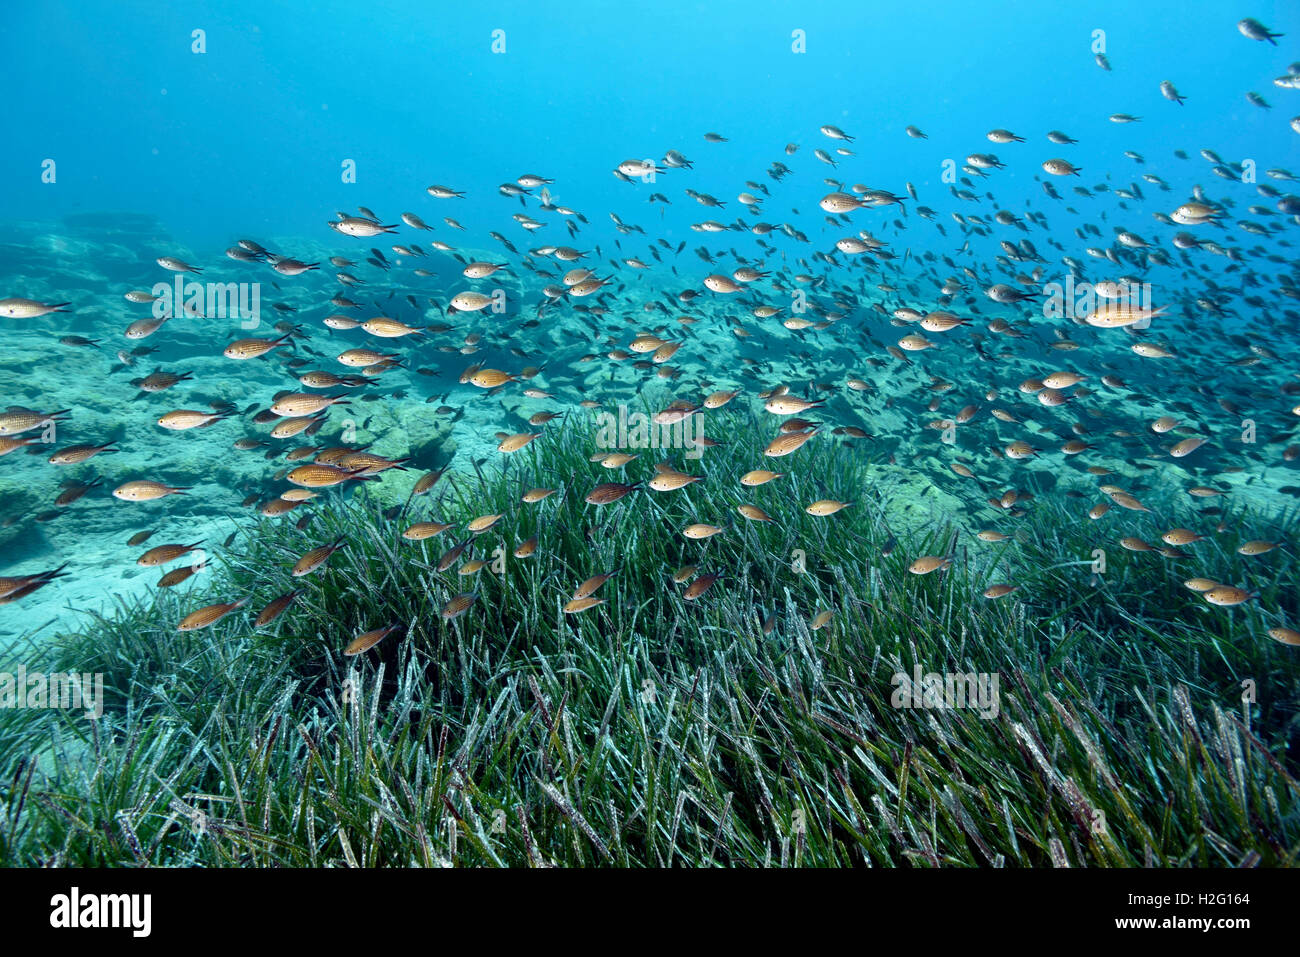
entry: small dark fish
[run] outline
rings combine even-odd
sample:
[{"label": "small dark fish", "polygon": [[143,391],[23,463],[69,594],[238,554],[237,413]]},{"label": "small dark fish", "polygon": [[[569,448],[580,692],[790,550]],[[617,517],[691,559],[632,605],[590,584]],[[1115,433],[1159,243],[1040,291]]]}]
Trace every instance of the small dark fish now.
[{"label": "small dark fish", "polygon": [[468,538],[454,546],[440,557],[435,569],[439,572],[445,571],[453,565],[471,542],[473,538]]},{"label": "small dark fish", "polygon": [[295,589],[273,600],[260,612],[254,623],[255,628],[263,627],[273,622],[303,593],[303,589]]},{"label": "small dark fish", "polygon": [[722,575],[721,573],[713,573],[700,576],[694,580],[684,593],[683,596],[686,600],[694,600],[704,595]]},{"label": "small dark fish", "polygon": [[198,569],[193,565],[183,565],[164,574],[157,583],[158,587],[163,588],[172,587],[183,582],[196,573]]}]

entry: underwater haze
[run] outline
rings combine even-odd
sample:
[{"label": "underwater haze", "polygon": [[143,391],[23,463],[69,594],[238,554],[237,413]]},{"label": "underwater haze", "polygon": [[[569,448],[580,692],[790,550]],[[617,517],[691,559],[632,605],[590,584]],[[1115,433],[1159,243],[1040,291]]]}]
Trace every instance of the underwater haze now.
[{"label": "underwater haze", "polygon": [[[1235,863],[1293,863],[1300,601],[1295,551],[1300,487],[1300,11],[1295,3],[662,2],[642,8],[606,3],[86,3],[18,4],[4,14],[5,122],[0,219],[0,654],[25,663],[85,641],[199,634],[185,655],[276,639],[298,681],[345,674],[382,684],[382,667],[510,630],[482,659],[581,638],[595,661],[616,662],[633,634],[710,643],[723,634],[839,658],[845,642],[878,668],[912,626],[945,636],[930,661],[897,660],[900,675],[967,673],[965,618],[990,636],[981,720],[995,721],[1014,671],[1077,666],[1110,721],[1107,683],[1146,682],[1180,707],[1190,686],[1206,715],[1253,688],[1260,775],[1286,776],[1278,822],[1213,842],[1207,817],[1160,847],[1141,829],[1108,843],[1045,833],[1030,855],[1004,848],[962,862]],[[1050,782],[1020,723],[984,755],[1015,754]],[[931,853],[882,845],[863,856],[898,863]],[[1128,659],[1151,640],[1169,657],[1158,668]],[[771,846],[759,823],[730,859]],[[651,839],[621,863],[663,863]],[[466,679],[489,708],[500,688]],[[29,861],[62,860],[35,838]],[[170,667],[159,638],[149,667]]]},{"label": "underwater haze", "polygon": [[[303,259],[337,253],[364,258],[371,244],[331,234],[325,221],[361,204],[388,217],[408,209],[435,226],[431,236],[498,255],[492,231],[525,249],[570,242],[611,256],[641,252],[650,268],[640,274],[615,261],[638,302],[681,291],[717,269],[677,246],[717,245],[766,267],[791,266],[862,225],[887,238],[892,257],[948,256],[934,268],[981,267],[968,295],[984,313],[1007,313],[979,293],[1004,238],[1037,240],[1039,282],[1063,280],[1067,253],[1081,278],[1098,278],[1080,228],[1129,229],[1163,252],[1173,231],[1151,221],[1200,186],[1231,203],[1265,202],[1267,237],[1239,236],[1261,250],[1285,254],[1286,218],[1251,183],[1290,189],[1265,173],[1296,157],[1295,91],[1271,85],[1290,63],[1288,46],[1244,37],[1221,5],[1098,4],[1047,11],[1039,4],[671,4],[655,11],[613,13],[605,4],[491,4],[464,9],[417,3],[285,5],[50,2],[10,10],[8,124],[22,133],[0,159],[11,237],[0,260],[7,296],[71,303],[68,315],[5,322],[11,403],[73,408],[69,428],[89,440],[76,415],[76,384],[132,396],[127,381],[160,365],[152,354],[125,368],[112,357],[132,316],[120,295],[173,276],[153,259],[181,253],[217,282],[263,282],[272,301],[279,294],[261,271],[225,259],[223,250],[245,236]],[[6,560],[15,570],[44,559],[90,561],[76,598],[139,585],[104,567],[119,556],[102,535],[140,524],[139,510],[115,507],[98,488],[65,515],[33,526],[32,516],[56,496],[58,475],[9,460],[8,477],[24,491],[9,507]],[[1188,321],[1210,318],[1193,300],[1210,288],[1215,330],[1235,329],[1258,311],[1240,304],[1241,277],[1260,257],[1194,255],[1195,286],[1173,265],[1139,262],[1121,246],[1118,267],[1185,305]],[[826,179],[918,195],[836,230],[817,206]],[[536,209],[497,192],[527,170],[544,175],[552,203],[585,214],[581,222],[552,212],[544,229],[522,230],[509,216]],[[229,448],[231,425],[172,437],[154,428],[156,442],[187,442],[198,484]],[[613,170],[625,158],[657,160],[673,148],[694,163],[651,184]],[[746,228],[701,237],[691,226],[702,220],[791,222],[802,241],[758,236]],[[333,268],[280,282],[284,299],[310,293],[323,317]],[[953,223],[952,215],[990,218],[997,210],[1051,216],[1030,230]],[[397,268],[412,292],[439,311],[454,289],[409,281],[413,257]],[[1256,17],[1284,34],[1295,8],[1262,3]],[[1060,155],[1082,171],[1076,183],[1045,175],[1040,162]],[[971,151],[999,155],[1004,167],[971,176],[961,169]],[[858,328],[873,300],[891,309],[908,297],[869,290],[849,323]],[[768,191],[750,218],[732,195],[756,180]],[[853,135],[851,155],[840,157],[818,128],[829,123]],[[216,344],[231,328],[215,319],[187,324]],[[984,137],[995,126],[1023,134],[1026,142],[997,147]],[[1237,183],[1218,179],[1202,148],[1222,158],[1217,172],[1249,165]],[[123,447],[114,469],[135,458],[147,473],[149,449]],[[692,187],[729,205],[707,211],[682,192]],[[434,182],[466,193],[451,204],[423,192]],[[37,602],[27,602],[28,616],[10,610],[0,630],[21,631]],[[1135,364],[1155,384],[1169,374],[1169,362]],[[94,347],[60,346],[56,332],[96,339]],[[109,419],[137,410],[105,394]],[[228,505],[214,489],[200,514],[214,515]],[[1166,78],[1187,100],[1180,105],[1160,95]],[[793,171],[779,180],[763,172],[775,159]],[[1058,147],[1044,137],[1059,129],[1078,142]],[[1246,100],[1256,89],[1276,104],[1269,110]],[[540,282],[520,287],[524,299],[541,300]],[[791,342],[783,337],[768,354],[777,363]],[[1110,123],[1112,112],[1140,116],[1138,123]],[[441,223],[447,213],[467,227],[462,234]],[[638,231],[621,236],[611,213]],[[97,514],[78,527],[76,508]],[[837,165],[813,159],[820,146]],[[121,438],[120,424],[97,437]],[[1267,334],[1287,337],[1281,321]]]}]

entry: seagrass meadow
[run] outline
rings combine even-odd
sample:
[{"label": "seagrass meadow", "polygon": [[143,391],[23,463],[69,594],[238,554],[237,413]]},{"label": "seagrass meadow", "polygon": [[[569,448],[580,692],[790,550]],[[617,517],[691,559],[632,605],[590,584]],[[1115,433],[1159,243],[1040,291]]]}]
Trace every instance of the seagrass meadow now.
[{"label": "seagrass meadow", "polygon": [[[1258,604],[1213,608],[1181,585],[1180,563],[1155,554],[1121,552],[1095,575],[1092,537],[1048,500],[1033,500],[1002,543],[985,543],[961,527],[910,522],[872,489],[870,457],[852,443],[824,441],[789,456],[784,477],[753,489],[736,483],[768,436],[747,413],[722,410],[709,424],[728,440],[682,468],[704,479],[667,494],[641,488],[607,507],[582,500],[609,472],[590,459],[592,428],[574,418],[492,468],[453,467],[430,492],[397,509],[368,500],[368,488],[321,500],[311,537],[279,519],[249,524],[183,599],[168,588],[88,620],[84,627],[14,650],[31,668],[104,674],[104,717],[62,711],[0,710],[0,857],[7,865],[829,867],[1292,865],[1300,845],[1295,753],[1297,664],[1294,650],[1267,637],[1262,606],[1297,615],[1297,563],[1279,549]],[[488,512],[504,516],[471,546],[493,562],[471,577],[435,569],[444,546],[401,536],[416,520],[463,524]],[[897,698],[915,672],[997,676],[996,707],[981,709]],[[1236,553],[1253,520],[1248,513],[1200,544],[1198,558],[1238,581],[1254,559]],[[198,604],[252,599],[207,630],[177,631],[177,622]],[[346,542],[316,574],[292,579],[293,559],[318,540]],[[571,615],[562,611],[576,583],[611,570],[598,606]],[[296,586],[302,594],[271,626],[252,628],[253,611]],[[671,571],[688,565],[723,576],[693,601]],[[356,634],[394,622],[407,626],[365,652],[342,654]],[[949,553],[958,559],[929,575],[908,573],[914,556]],[[723,519],[746,501],[782,518],[774,523]],[[683,537],[683,525],[716,519],[724,531],[700,542]],[[806,504],[830,496],[854,504],[828,517],[808,514]],[[521,506],[521,492],[563,475],[555,495]],[[458,617],[439,614],[454,594],[478,595]],[[994,600],[982,594],[999,581],[1023,586]],[[537,552],[515,559],[515,546],[536,535]],[[624,469],[651,475],[646,455]]]},{"label": "seagrass meadow", "polygon": [[[657,5],[492,0],[455,10],[425,0],[142,3],[49,0],[5,6],[6,149],[0,150],[0,857],[24,894],[86,866],[88,913],[119,904],[100,883],[144,884],[130,869],[485,868],[941,870],[1019,908],[1113,931],[1196,889],[1221,908],[1229,884],[1293,866],[1300,851],[1300,171],[1300,7],[1293,0],[1134,2],[665,0]],[[196,892],[171,870],[129,901],[189,936]],[[925,873],[923,892],[871,900],[899,928],[904,905],[943,932],[965,925]],[[61,886],[22,914],[81,921],[76,887]],[[1178,929],[1260,919],[1261,914],[1159,912]],[[1110,885],[1086,915],[1066,881]],[[306,898],[311,874],[284,880]]]}]

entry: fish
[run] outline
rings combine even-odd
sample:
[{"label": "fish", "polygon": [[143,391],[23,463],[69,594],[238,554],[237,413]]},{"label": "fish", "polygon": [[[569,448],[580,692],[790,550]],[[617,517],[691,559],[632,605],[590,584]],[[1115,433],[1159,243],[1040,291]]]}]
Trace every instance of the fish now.
[{"label": "fish", "polygon": [[236,610],[243,607],[249,602],[251,596],[246,596],[231,602],[216,603],[205,606],[190,613],[183,617],[176,628],[180,631],[187,631],[203,629],[212,626]]},{"label": "fish", "polygon": [[417,522],[410,526],[402,532],[402,537],[414,541],[423,540],[437,535],[455,526],[449,523],[427,522]]},{"label": "fish", "polygon": [[316,463],[312,463],[292,469],[285,477],[293,484],[312,489],[336,486],[348,481],[361,481],[372,480],[373,477],[362,474],[366,469],[349,469]]},{"label": "fish", "polygon": [[57,567],[41,572],[23,576],[0,577],[0,600],[12,600],[26,595],[66,574],[67,562]]},{"label": "fish", "polygon": [[203,543],[201,540],[190,545],[176,544],[159,545],[147,551],[137,559],[137,565],[145,567],[154,567],[167,564],[199,547]]},{"label": "fish", "polygon": [[186,486],[173,486],[151,480],[133,480],[122,484],[113,490],[112,495],[120,500],[137,502],[152,501],[172,495],[186,495],[192,487]]},{"label": "fish", "polygon": [[1276,46],[1276,40],[1284,35],[1274,32],[1255,19],[1247,17],[1239,21],[1237,25],[1239,32],[1245,37],[1259,41],[1266,41],[1272,45]]},{"label": "fish", "polygon": [[183,582],[198,572],[200,567],[195,564],[181,566],[164,573],[155,585],[160,588],[166,588],[173,587]]},{"label": "fish", "polygon": [[57,451],[50,456],[48,460],[51,465],[62,466],[82,463],[99,454],[120,452],[121,450],[115,442],[111,442],[98,445],[88,444],[70,446]]},{"label": "fish", "polygon": [[915,575],[926,575],[938,570],[945,570],[951,566],[952,559],[944,556],[921,556],[913,561],[908,567],[908,571]]},{"label": "fish", "polygon": [[764,450],[764,455],[771,457],[781,457],[791,454],[799,449],[811,438],[818,433],[819,429],[813,428],[806,431],[783,434],[772,440]]},{"label": "fish", "polygon": [[804,509],[808,514],[821,517],[832,515],[850,506],[852,503],[838,501],[831,499],[823,499],[812,503]]},{"label": "fish", "polygon": [[272,600],[260,611],[254,622],[253,628],[262,628],[272,623],[277,619],[304,593],[304,589],[294,589]]},{"label": "fish", "polygon": [[452,620],[462,615],[469,610],[478,597],[476,593],[461,593],[452,597],[440,610],[440,616],[445,620]]},{"label": "fish", "polygon": [[640,483],[627,484],[614,482],[600,484],[585,496],[584,501],[591,505],[602,506],[611,504],[620,500],[638,488]]},{"label": "fish", "polygon": [[406,630],[406,625],[396,622],[359,634],[344,648],[343,655],[349,657],[359,655],[372,648],[380,642],[391,635],[402,635]]},{"label": "fish", "polygon": [[693,580],[683,593],[683,598],[688,601],[694,601],[704,596],[721,577],[722,573],[711,573],[698,576]]},{"label": "fish", "polygon": [[65,421],[72,410],[66,409],[50,413],[41,413],[17,407],[11,407],[0,414],[0,436],[9,436],[18,435],[37,428],[46,429]]},{"label": "fish", "polygon": [[340,537],[332,543],[315,548],[302,555],[295,563],[290,573],[294,577],[303,577],[322,567],[335,552],[346,545],[347,540],[345,537]]}]

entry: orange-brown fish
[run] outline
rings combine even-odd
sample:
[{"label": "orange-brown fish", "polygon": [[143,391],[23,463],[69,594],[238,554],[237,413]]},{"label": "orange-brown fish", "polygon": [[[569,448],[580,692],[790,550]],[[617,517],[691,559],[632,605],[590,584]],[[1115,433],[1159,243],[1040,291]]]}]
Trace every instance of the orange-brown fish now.
[{"label": "orange-brown fish", "polygon": [[706,523],[694,523],[685,527],[681,533],[686,537],[692,539],[707,539],[724,531],[724,527],[711,525]]},{"label": "orange-brown fish", "polygon": [[759,522],[774,522],[773,518],[760,508],[751,504],[742,504],[737,506],[737,511],[747,520]]},{"label": "orange-brown fish", "polygon": [[314,416],[285,418],[276,424],[269,434],[274,438],[287,438],[302,434],[309,437],[314,435],[322,429],[326,421],[327,413],[321,413]]},{"label": "orange-brown fish", "polygon": [[619,452],[603,453],[596,460],[604,467],[610,469],[621,468],[638,458],[638,455]]},{"label": "orange-brown fish", "polygon": [[391,469],[406,471],[404,464],[408,459],[406,458],[391,460],[369,452],[361,451],[354,451],[341,456],[337,461],[336,466],[360,476],[373,476]]},{"label": "orange-brown fish", "polygon": [[258,510],[261,515],[265,517],[275,517],[286,514],[299,506],[301,502],[288,499],[280,496],[261,505]]},{"label": "orange-brown fish", "polygon": [[55,506],[59,508],[67,507],[77,501],[91,490],[102,484],[102,478],[97,478],[89,483],[74,481],[65,483],[64,491],[59,494],[54,501]]},{"label": "orange-brown fish", "polygon": [[909,567],[908,571],[913,574],[920,575],[928,574],[936,570],[950,568],[952,558],[937,556],[923,556],[915,560]]},{"label": "orange-brown fish", "polygon": [[304,589],[295,589],[275,599],[265,606],[254,621],[254,628],[261,628],[273,622],[300,596],[304,593]]},{"label": "orange-brown fish", "polygon": [[617,573],[617,569],[608,573],[594,575],[578,585],[573,594],[573,599],[584,599],[591,595]]},{"label": "orange-brown fish", "polygon": [[361,476],[360,472],[317,463],[313,463],[297,467],[289,472],[285,478],[293,484],[309,488],[331,487],[352,480],[360,481],[367,480],[375,480],[373,476]]},{"label": "orange-brown fish", "polygon": [[1253,540],[1245,543],[1237,548],[1237,552],[1244,556],[1256,556],[1264,554],[1278,547],[1279,543],[1261,540]]},{"label": "orange-brown fish", "polygon": [[145,393],[155,393],[163,391],[181,382],[193,379],[193,374],[188,372],[181,374],[169,373],[161,370],[157,370],[147,376],[132,380],[131,385]]},{"label": "orange-brown fish", "polygon": [[333,543],[312,549],[299,558],[293,567],[291,573],[293,577],[302,577],[311,573],[326,563],[331,556],[345,544],[345,538],[338,538]]},{"label": "orange-brown fish", "polygon": [[428,472],[417,480],[412,491],[412,495],[421,495],[425,494],[437,483],[444,473],[446,469],[441,469]]},{"label": "orange-brown fish", "polygon": [[539,432],[537,433],[521,433],[506,435],[501,439],[497,449],[503,453],[511,453],[520,450],[541,436],[543,434]]},{"label": "orange-brown fish", "polygon": [[728,403],[739,394],[739,390],[732,390],[730,391],[717,391],[712,393],[703,400],[703,407],[707,409],[715,409],[720,408]]},{"label": "orange-brown fish", "polygon": [[42,442],[42,437],[38,435],[15,437],[0,436],[0,456],[9,454],[21,448],[38,443]]},{"label": "orange-brown fish", "polygon": [[18,593],[28,594],[35,590],[34,585],[38,587],[66,574],[67,562],[57,568],[29,575],[12,577],[0,577],[0,599],[14,597],[20,597]]},{"label": "orange-brown fish", "polygon": [[1207,591],[1202,596],[1208,603],[1223,607],[1235,606],[1258,597],[1257,593],[1251,592],[1245,589],[1228,585],[1219,585]]},{"label": "orange-brown fish", "polygon": [[507,383],[517,381],[517,375],[494,369],[484,369],[480,368],[468,380],[469,384],[485,389],[497,388]]},{"label": "orange-brown fish", "polygon": [[740,481],[742,485],[753,487],[762,485],[781,477],[787,473],[782,473],[763,470],[752,470],[741,476]]},{"label": "orange-brown fish", "polygon": [[844,502],[828,499],[823,499],[815,502],[806,507],[805,511],[809,514],[816,516],[828,516],[848,507],[853,503]]},{"label": "orange-brown fish", "polygon": [[713,573],[700,576],[693,581],[684,592],[683,597],[687,600],[696,600],[705,594],[713,585],[718,580],[722,577],[722,573]]},{"label": "orange-brown fish", "polygon": [[273,340],[251,338],[239,340],[230,344],[223,352],[224,357],[239,360],[247,360],[263,356],[272,350],[289,342],[292,335],[291,331]]},{"label": "orange-brown fish", "polygon": [[250,595],[233,602],[212,604],[199,609],[185,616],[178,625],[178,630],[185,631],[201,629],[213,625],[237,609],[243,607],[250,599]]},{"label": "orange-brown fish", "polygon": [[336,358],[340,363],[351,367],[364,369],[387,361],[401,359],[399,354],[386,354],[363,348],[345,350]]},{"label": "orange-brown fish", "polygon": [[686,486],[704,480],[700,477],[681,472],[666,466],[656,465],[656,475],[646,484],[653,490],[662,492],[680,489]]},{"label": "orange-brown fish", "polygon": [[627,484],[613,482],[599,484],[584,499],[588,504],[602,506],[616,502],[637,489],[641,483]]},{"label": "orange-brown fish", "polygon": [[172,587],[186,580],[193,575],[200,569],[193,564],[181,566],[165,573],[157,583],[157,587],[163,588]]},{"label": "orange-brown fish", "polygon": [[278,399],[270,406],[270,410],[280,416],[287,417],[295,417],[310,416],[334,405],[348,404],[350,400],[342,397],[299,393],[291,393]]},{"label": "orange-brown fish", "polygon": [[1108,493],[1112,501],[1123,508],[1130,510],[1148,512],[1151,510],[1145,506],[1135,497],[1129,493],[1119,490]]},{"label": "orange-brown fish", "polygon": [[1182,458],[1192,453],[1205,444],[1207,440],[1203,438],[1194,436],[1182,440],[1169,449],[1169,454],[1175,458]]},{"label": "orange-brown fish", "polygon": [[1286,627],[1277,626],[1268,629],[1267,634],[1274,639],[1282,643],[1293,646],[1300,646],[1300,631]]},{"label": "orange-brown fish", "polygon": [[495,525],[503,516],[502,512],[480,516],[475,518],[470,521],[467,526],[467,530],[473,535],[477,535],[487,531]]},{"label": "orange-brown fish", "polygon": [[409,540],[421,540],[433,537],[453,527],[453,525],[448,523],[426,522],[417,522],[402,532],[402,536]]},{"label": "orange-brown fish", "polygon": [[1018,590],[1019,586],[1005,583],[989,586],[982,594],[987,599],[994,599],[1006,596]]},{"label": "orange-brown fish", "polygon": [[764,451],[765,455],[771,457],[780,457],[791,454],[799,449],[813,436],[817,434],[818,429],[812,429],[806,432],[789,433],[780,435],[769,444]]},{"label": "orange-brown fish", "polygon": [[452,620],[465,613],[477,599],[477,593],[460,593],[451,598],[443,607],[440,612],[441,617],[446,620]]},{"label": "orange-brown fish", "polygon": [[202,540],[189,545],[179,544],[168,544],[156,546],[143,554],[137,561],[138,566],[153,567],[166,564],[193,550],[202,544]]},{"label": "orange-brown fish", "polygon": [[562,611],[566,614],[573,614],[581,612],[605,603],[606,599],[599,599],[584,596],[570,600],[564,606]]},{"label": "orange-brown fish", "polygon": [[406,626],[399,623],[394,623],[369,631],[357,636],[343,651],[344,656],[354,656],[362,653],[371,648],[390,635],[405,631]]}]

